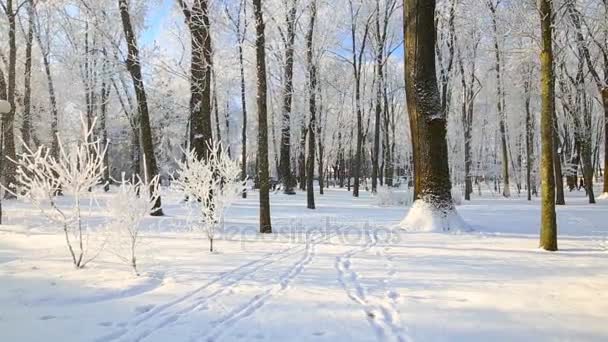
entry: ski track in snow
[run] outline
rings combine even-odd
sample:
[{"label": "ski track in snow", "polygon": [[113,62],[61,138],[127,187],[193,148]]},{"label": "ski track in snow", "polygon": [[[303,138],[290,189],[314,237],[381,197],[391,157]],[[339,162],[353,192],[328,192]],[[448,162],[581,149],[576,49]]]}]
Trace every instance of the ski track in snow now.
[{"label": "ski track in snow", "polygon": [[317,239],[308,237],[304,248],[304,252],[300,258],[279,277],[279,281],[261,293],[256,295],[244,304],[235,308],[220,318],[212,322],[212,327],[202,336],[191,339],[191,341],[211,342],[220,339],[222,334],[241,320],[252,315],[258,310],[264,306],[271,297],[278,295],[289,287],[290,283],[301,274],[305,267],[312,262],[316,254],[316,245],[330,239],[336,234],[331,234],[328,236]]},{"label": "ski track in snow", "polygon": [[[163,328],[176,321],[182,316],[195,311],[212,299],[221,295],[236,286],[242,280],[258,271],[268,265],[294,254],[289,252],[299,247],[297,244],[284,249],[266,254],[262,257],[246,263],[231,270],[220,274],[205,284],[184,295],[164,304],[157,306],[153,309],[143,314],[137,315],[119,329],[97,339],[94,341],[101,342],[105,342],[118,340],[127,341],[141,341],[157,330]],[[196,296],[215,285],[220,287],[208,295]]]},{"label": "ski track in snow", "polygon": [[389,290],[388,287],[390,281],[396,273],[393,262],[393,257],[387,256],[381,246],[378,255],[383,257],[386,261],[385,267],[387,271],[388,278],[383,278],[381,288],[385,298],[375,298],[367,293],[368,292],[363,284],[360,280],[360,275],[353,269],[351,258],[358,254],[369,251],[378,247],[378,237],[376,232],[367,231],[368,240],[364,245],[353,248],[341,256],[336,257],[335,266],[338,273],[338,279],[350,299],[357,304],[361,305],[368,321],[374,330],[378,340],[383,341],[394,341],[403,342],[412,340],[406,333],[400,322],[400,316],[397,307],[399,295],[395,290]]}]

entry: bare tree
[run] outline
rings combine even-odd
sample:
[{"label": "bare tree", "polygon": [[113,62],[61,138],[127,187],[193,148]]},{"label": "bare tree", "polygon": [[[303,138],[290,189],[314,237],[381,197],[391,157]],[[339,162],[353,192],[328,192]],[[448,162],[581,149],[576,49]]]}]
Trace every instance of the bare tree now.
[{"label": "bare tree", "polygon": [[553,23],[552,0],[540,0],[540,13],[542,37],[542,50],[540,58],[541,62],[541,95],[542,99],[541,122],[542,147],[541,168],[542,190],[542,203],[541,226],[540,247],[546,250],[553,251],[557,251],[557,228],[555,208],[555,183],[553,167],[554,150],[553,146],[555,99],[553,60]]},{"label": "bare tree", "polygon": [[[128,48],[128,54],[126,62],[126,66],[131,76],[137,100],[137,106],[139,114],[139,123],[140,139],[143,152],[146,173],[145,178],[152,179],[158,175],[158,169],[154,152],[152,133],[150,124],[148,104],[145,87],[143,80],[137,43],[131,23],[129,8],[127,0],[118,0],[118,4],[120,12],[124,33]],[[154,216],[163,216],[161,196],[157,196],[155,203],[155,209],[151,214]]]},{"label": "bare tree", "polygon": [[269,175],[268,150],[267,93],[267,82],[265,40],[265,25],[263,15],[262,0],[253,0],[254,14],[256,25],[256,57],[257,79],[258,138],[258,152],[257,156],[258,172],[260,187],[260,233],[272,233],[270,210],[270,203],[269,192],[270,188]]}]

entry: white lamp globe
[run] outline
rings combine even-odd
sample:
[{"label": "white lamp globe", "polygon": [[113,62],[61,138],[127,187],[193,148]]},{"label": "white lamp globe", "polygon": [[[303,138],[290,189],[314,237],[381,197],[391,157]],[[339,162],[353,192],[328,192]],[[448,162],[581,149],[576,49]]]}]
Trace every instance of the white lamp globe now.
[{"label": "white lamp globe", "polygon": [[0,114],[5,114],[10,112],[11,110],[11,106],[9,102],[4,100],[0,100]]}]

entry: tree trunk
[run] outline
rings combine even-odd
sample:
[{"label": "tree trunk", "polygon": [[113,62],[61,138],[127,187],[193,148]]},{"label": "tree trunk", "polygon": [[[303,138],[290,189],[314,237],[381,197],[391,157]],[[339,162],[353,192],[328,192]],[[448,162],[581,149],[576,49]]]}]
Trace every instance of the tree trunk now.
[{"label": "tree trunk", "polygon": [[34,17],[33,0],[30,0],[28,6],[28,16],[29,22],[26,40],[26,53],[25,60],[24,83],[24,95],[23,102],[24,106],[23,111],[23,121],[21,130],[22,134],[22,140],[25,145],[31,148],[34,147],[31,141],[32,126],[31,115],[31,94],[32,90],[31,86],[32,72],[32,49],[34,37]]},{"label": "tree trunk", "polygon": [[563,177],[561,157],[560,148],[561,143],[556,125],[557,119],[555,115],[555,107],[553,106],[554,111],[552,121],[554,125],[554,131],[552,134],[553,142],[552,146],[554,155],[552,160],[554,165],[553,168],[554,170],[555,200],[556,205],[565,205],[565,198],[563,184]]},{"label": "tree trunk", "polygon": [[309,99],[309,105],[310,119],[308,131],[308,149],[307,172],[307,209],[315,209],[314,190],[315,155],[316,140],[315,136],[317,128],[316,125],[316,111],[317,73],[314,58],[313,48],[316,13],[316,0],[312,0],[311,5],[311,16],[308,30],[306,38],[308,73]]},{"label": "tree trunk", "polygon": [[[405,65],[407,104],[410,121],[414,162],[415,199],[428,204],[433,212],[439,213],[445,218],[455,210],[451,195],[451,184],[448,161],[448,153],[446,137],[446,113],[442,111],[440,98],[436,75],[435,56],[435,41],[436,35],[434,23],[435,5],[435,0],[406,0],[404,8],[406,53],[405,60]],[[450,230],[449,222],[442,229]]]},{"label": "tree trunk", "polygon": [[213,59],[212,54],[212,45],[210,31],[210,25],[207,0],[195,0],[190,10],[183,0],[178,0],[181,7],[191,34],[191,82],[190,86],[191,90],[190,111],[191,118],[190,133],[191,147],[197,154],[199,158],[208,158],[208,146],[213,143],[211,116],[212,114],[211,84]]},{"label": "tree trunk", "polygon": [[603,193],[608,194],[608,84],[602,91],[602,96],[604,111],[604,126],[605,124],[604,133],[605,137],[604,138],[604,165],[603,178],[604,180]]},{"label": "tree trunk", "polygon": [[[101,89],[100,119],[101,139],[102,146],[107,146],[109,142],[108,140],[107,119],[108,105],[111,88],[109,83],[105,77],[108,73],[107,62],[104,57],[103,67],[103,75],[104,79],[102,80]],[[111,189],[109,187],[111,180],[110,168],[109,161],[109,151],[104,156],[103,166],[105,167],[103,175],[104,191],[107,192]],[[105,50],[104,52],[104,56],[105,58]]]},{"label": "tree trunk", "polygon": [[555,182],[553,166],[554,166],[554,138],[555,130],[553,121],[555,113],[555,96],[553,66],[553,37],[552,0],[540,0],[540,10],[542,39],[541,66],[541,96],[542,100],[541,119],[542,148],[541,163],[542,194],[540,247],[549,251],[556,251],[558,247],[557,244],[557,227],[555,207]]},{"label": "tree trunk", "polygon": [[280,151],[280,157],[279,174],[283,187],[283,193],[290,195],[295,194],[291,166],[291,117],[293,93],[294,57],[294,48],[296,27],[297,4],[297,0],[292,0],[291,7],[287,16],[287,35],[285,43],[285,61],[283,94],[282,115],[281,128]]},{"label": "tree trunk", "polygon": [[526,176],[527,198],[530,202],[532,198],[532,173],[534,150],[534,123],[531,111],[531,96],[530,98],[531,85],[529,80],[526,80],[524,85],[525,93],[525,107],[526,115],[525,130],[526,134],[525,138],[526,148]]},{"label": "tree trunk", "polygon": [[[4,161],[2,157],[4,153],[3,147],[4,129],[2,120],[0,120],[0,177],[2,176],[3,172]],[[4,73],[0,67],[0,100],[7,101],[7,86],[5,78]],[[0,189],[0,226],[3,222],[2,201],[2,195],[3,189]]]},{"label": "tree trunk", "polygon": [[[11,107],[10,112],[2,115],[4,143],[4,151],[3,155],[4,159],[4,181],[5,187],[12,188],[16,182],[16,165],[9,160],[16,160],[16,156],[14,132],[14,123],[16,108],[16,65],[17,57],[16,34],[16,13],[13,8],[13,0],[6,0],[6,12],[8,19],[8,42],[9,48],[8,71],[7,99]],[[10,191],[5,191],[5,198],[11,199],[15,197]]]},{"label": "tree trunk", "polygon": [[263,17],[262,0],[253,0],[254,14],[256,25],[256,54],[257,76],[257,85],[258,129],[258,172],[260,184],[260,233],[272,233],[270,210],[270,205],[269,192],[270,188],[269,179],[268,147],[267,98],[267,83],[265,41],[265,25]]},{"label": "tree trunk", "polygon": [[501,68],[501,60],[499,46],[498,30],[496,14],[497,9],[495,4],[492,1],[494,0],[489,0],[488,4],[492,15],[492,21],[494,37],[495,66],[497,85],[497,111],[499,118],[499,128],[502,159],[502,177],[504,182],[503,193],[503,197],[510,197],[509,167],[508,148],[506,132],[506,122],[505,113],[503,105],[503,90]]},{"label": "tree trunk", "polygon": [[[150,180],[158,174],[158,170],[154,150],[152,133],[150,123],[148,106],[146,92],[143,79],[139,57],[139,52],[135,35],[132,27],[127,0],[118,0],[118,4],[120,11],[123,28],[128,48],[128,54],[126,62],[126,66],[131,76],[136,96],[139,115],[140,133],[140,140],[143,152],[145,168],[145,178]],[[150,215],[157,216],[163,216],[161,196],[158,197]]]}]

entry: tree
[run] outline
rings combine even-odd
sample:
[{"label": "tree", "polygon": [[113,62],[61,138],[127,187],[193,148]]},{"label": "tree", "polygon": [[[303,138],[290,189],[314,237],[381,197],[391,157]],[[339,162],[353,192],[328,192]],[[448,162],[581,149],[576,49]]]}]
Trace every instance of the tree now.
[{"label": "tree", "polygon": [[[405,63],[405,75],[407,102],[412,140],[414,172],[415,204],[402,224],[406,228],[414,229],[443,230],[459,229],[462,222],[458,220],[451,194],[451,187],[446,136],[446,113],[442,110],[436,74],[435,53],[435,0],[405,0],[404,13],[404,27],[406,48]],[[425,227],[418,227],[425,224],[424,219],[433,221]]]},{"label": "tree", "polygon": [[[85,214],[82,209],[82,201],[86,198],[93,202],[95,195],[90,189],[99,184],[102,179],[104,170],[103,162],[107,147],[101,144],[100,140],[93,139],[95,118],[90,126],[87,119],[81,117],[82,133],[78,142],[70,144],[59,141],[59,158],[54,158],[44,146],[34,150],[24,145],[25,152],[19,155],[19,160],[10,160],[17,168],[17,181],[15,190],[10,192],[28,201],[43,213],[48,219],[62,227],[68,249],[74,265],[77,269],[84,268],[95,256],[88,257],[88,228],[85,221]],[[60,189],[73,198],[72,206],[67,209],[56,201],[56,195]]]},{"label": "tree", "polygon": [[306,37],[306,50],[308,69],[309,104],[310,118],[308,132],[308,158],[306,163],[307,171],[307,209],[315,209],[314,192],[315,155],[315,148],[317,128],[316,116],[317,106],[317,68],[314,59],[314,46],[315,24],[317,12],[316,0],[311,0],[310,9],[310,20],[308,30]]},{"label": "tree", "polygon": [[158,176],[150,180],[142,180],[137,176],[133,176],[132,180],[126,180],[123,173],[123,177],[116,195],[111,201],[107,201],[106,208],[112,219],[109,228],[109,232],[110,246],[117,257],[124,262],[130,265],[136,275],[140,276],[137,261],[137,253],[138,247],[141,241],[140,226],[143,220],[154,210],[156,199],[160,194],[159,180]]},{"label": "tree", "polygon": [[291,168],[291,117],[294,87],[293,85],[294,69],[294,46],[296,34],[297,0],[289,0],[284,3],[290,3],[290,7],[287,14],[286,23],[287,28],[286,37],[284,37],[285,48],[284,69],[284,78],[282,112],[281,128],[280,151],[280,160],[279,173],[283,186],[283,193],[292,195],[296,193],[293,188],[294,185]]},{"label": "tree", "polygon": [[190,127],[190,139],[191,145],[196,151],[199,158],[207,158],[208,146],[213,143],[211,123],[211,113],[212,109],[211,102],[211,85],[213,61],[213,56],[207,0],[195,0],[191,8],[188,7],[184,0],[177,0],[183,12],[186,22],[191,34],[191,76]]},{"label": "tree", "polygon": [[258,173],[260,188],[260,233],[272,233],[270,210],[270,203],[269,192],[270,188],[269,175],[268,150],[267,91],[267,84],[265,38],[265,25],[263,15],[262,0],[253,0],[256,34],[256,58],[257,80],[257,100],[258,122],[258,151],[257,155]]},{"label": "tree", "polygon": [[359,18],[362,6],[354,7],[354,0],[349,0],[349,5],[351,25],[350,30],[352,61],[350,61],[353,71],[354,81],[356,119],[357,124],[356,133],[356,145],[355,158],[353,170],[354,183],[353,192],[353,197],[359,197],[359,192],[362,164],[362,154],[364,134],[363,133],[363,120],[362,97],[362,85],[363,59],[365,54],[372,18],[370,15],[364,24],[363,35],[359,44],[357,42],[357,36],[359,24]]},{"label": "tree", "polygon": [[[150,123],[147,97],[140,64],[138,47],[134,32],[131,23],[130,15],[127,0],[118,0],[118,4],[120,11],[124,33],[128,48],[128,55],[126,61],[126,66],[131,76],[137,100],[137,106],[139,114],[139,125],[140,137],[143,153],[147,179],[152,179],[159,174],[154,151],[152,133]],[[155,209],[150,215],[157,216],[163,216],[161,196],[157,196]]]},{"label": "tree", "polygon": [[497,18],[497,10],[502,0],[488,0],[487,5],[492,15],[492,24],[494,36],[495,69],[496,75],[497,97],[497,108],[499,119],[499,124],[500,142],[502,158],[502,176],[504,184],[503,191],[503,197],[510,197],[509,166],[508,148],[506,126],[506,118],[504,102],[504,92],[501,65],[501,54],[499,42],[499,36]]},{"label": "tree", "polygon": [[[6,0],[6,4],[2,4],[8,19],[8,43],[9,47],[8,70],[7,93],[7,100],[11,106],[11,110],[2,116],[3,136],[4,139],[3,144],[3,158],[5,158],[3,165],[4,183],[9,187],[15,183],[16,175],[16,169],[14,164],[6,161],[16,158],[16,153],[14,131],[14,125],[16,109],[16,71],[17,55],[16,32],[16,20],[19,10],[27,2],[17,3],[16,9],[13,5],[13,0]],[[4,197],[11,198],[16,197],[11,192],[7,191]]]},{"label": "tree", "polygon": [[190,199],[190,203],[199,207],[200,216],[198,222],[199,228],[206,233],[210,243],[210,252],[214,251],[213,243],[218,229],[222,222],[225,211],[243,191],[244,184],[240,179],[240,167],[238,162],[231,160],[226,149],[222,147],[220,143],[208,146],[207,158],[200,158],[194,149],[186,153],[184,160],[179,162],[177,176],[173,181],[174,188]]},{"label": "tree", "polygon": [[540,0],[540,9],[542,48],[540,57],[541,63],[541,95],[542,99],[541,122],[542,147],[541,164],[542,197],[540,247],[549,251],[555,251],[558,249],[557,242],[557,227],[555,207],[555,182],[553,166],[554,151],[553,142],[554,127],[553,123],[554,117],[555,98],[553,62],[553,23],[552,0]]},{"label": "tree", "polygon": [[[244,183],[247,179],[247,119],[247,96],[245,76],[244,53],[244,45],[246,37],[248,24],[247,17],[247,9],[246,0],[240,0],[236,17],[230,13],[228,7],[224,8],[229,19],[233,24],[237,39],[237,46],[239,65],[240,87],[240,95],[243,119],[241,135],[241,179]],[[242,196],[243,198],[247,198],[247,189],[244,188]]]}]

